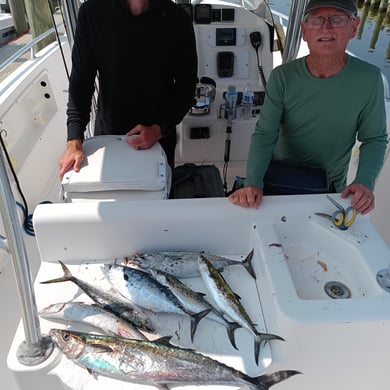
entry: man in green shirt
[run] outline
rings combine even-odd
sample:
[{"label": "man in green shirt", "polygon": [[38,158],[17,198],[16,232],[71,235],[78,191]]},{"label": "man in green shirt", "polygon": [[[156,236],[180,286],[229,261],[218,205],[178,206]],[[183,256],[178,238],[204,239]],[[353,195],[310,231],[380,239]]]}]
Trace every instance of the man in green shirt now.
[{"label": "man in green shirt", "polygon": [[[229,198],[233,203],[245,207],[259,207],[263,194],[263,179],[272,158],[306,166],[321,168],[325,170],[334,189],[342,194],[343,199],[353,194],[351,202],[358,212],[365,214],[374,209],[374,196],[373,191],[376,179],[383,164],[387,143],[386,117],[384,103],[384,87],[379,69],[346,53],[347,43],[355,36],[359,20],[354,0],[341,1],[310,0],[306,8],[304,20],[301,25],[303,38],[307,43],[310,51],[309,55],[278,67],[273,71],[267,84],[266,98],[255,130],[252,136],[247,166],[247,175],[245,187],[231,194]],[[346,187],[346,180],[351,153],[356,140],[361,141],[358,170],[354,181]]]}]

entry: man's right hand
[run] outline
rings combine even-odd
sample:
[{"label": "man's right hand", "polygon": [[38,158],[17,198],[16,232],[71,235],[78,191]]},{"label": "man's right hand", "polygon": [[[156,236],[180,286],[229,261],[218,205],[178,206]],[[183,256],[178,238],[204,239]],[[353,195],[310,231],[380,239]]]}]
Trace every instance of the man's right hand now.
[{"label": "man's right hand", "polygon": [[77,172],[80,170],[80,166],[84,158],[84,154],[82,148],[82,141],[79,139],[75,139],[67,142],[66,150],[65,151],[59,160],[58,165],[59,163],[59,177],[61,181],[63,177],[66,172],[73,168],[74,171]]},{"label": "man's right hand", "polygon": [[258,208],[262,200],[263,192],[261,188],[254,186],[246,186],[234,192],[229,196],[229,200],[234,204],[242,207],[249,208]]}]

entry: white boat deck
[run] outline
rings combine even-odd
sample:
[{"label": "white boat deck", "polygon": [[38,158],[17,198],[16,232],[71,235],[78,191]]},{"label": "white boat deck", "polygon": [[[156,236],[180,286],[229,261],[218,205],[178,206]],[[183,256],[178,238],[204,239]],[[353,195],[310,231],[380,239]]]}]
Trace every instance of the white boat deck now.
[{"label": "white boat deck", "polygon": [[[38,308],[61,301],[85,299],[76,286],[69,282],[58,285],[43,285],[38,282],[63,275],[57,260],[63,260],[76,276],[94,283],[104,283],[100,270],[101,264],[136,253],[164,250],[200,250],[241,259],[254,247],[255,282],[241,266],[231,267],[225,273],[227,279],[242,298],[242,302],[260,329],[279,335],[287,341],[271,341],[263,352],[260,365],[255,366],[253,352],[253,338],[244,330],[237,331],[238,351],[233,349],[228,341],[224,327],[211,325],[209,321],[201,322],[193,345],[188,339],[189,323],[176,317],[155,316],[161,334],[174,334],[174,342],[198,350],[245,372],[252,376],[267,371],[294,369],[304,373],[284,382],[280,387],[288,390],[337,388],[341,382],[344,388],[362,390],[369,387],[380,388],[387,365],[387,345],[383,342],[390,330],[390,295],[376,283],[376,272],[389,266],[389,251],[366,217],[360,216],[348,231],[337,230],[329,221],[313,214],[318,211],[331,213],[333,206],[324,196],[267,197],[259,210],[247,210],[233,206],[227,199],[156,201],[143,201],[38,205],[34,218],[42,263],[35,284]],[[19,328],[8,361],[22,389],[35,379],[42,389],[64,387],[100,390],[113,384],[120,389],[144,389],[143,385],[113,382],[104,378],[96,379],[57,353],[41,366],[27,368],[16,361],[15,352],[23,337]],[[325,293],[324,286],[331,281],[342,282],[351,292],[350,299],[333,299]],[[41,322],[44,334],[54,327],[62,327],[57,323],[45,320]],[[189,282],[198,289],[204,290],[201,281],[194,278]],[[365,356],[370,356],[370,364],[366,364],[361,357],[364,350]],[[76,325],[67,322],[65,326],[77,329]],[[348,201],[334,197],[343,204]]]}]

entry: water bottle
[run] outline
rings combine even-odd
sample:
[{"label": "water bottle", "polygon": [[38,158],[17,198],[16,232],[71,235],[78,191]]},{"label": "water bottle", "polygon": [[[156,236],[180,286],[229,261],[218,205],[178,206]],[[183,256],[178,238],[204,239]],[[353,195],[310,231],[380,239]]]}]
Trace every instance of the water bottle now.
[{"label": "water bottle", "polygon": [[237,95],[236,87],[232,85],[228,86],[228,90],[225,95],[225,115],[226,119],[229,115],[231,119],[235,119],[237,110],[236,111],[238,93]]},{"label": "water bottle", "polygon": [[252,115],[252,111],[254,98],[254,93],[251,88],[250,84],[247,84],[245,88],[244,87],[242,102],[243,115],[244,119],[248,119],[253,116]]}]

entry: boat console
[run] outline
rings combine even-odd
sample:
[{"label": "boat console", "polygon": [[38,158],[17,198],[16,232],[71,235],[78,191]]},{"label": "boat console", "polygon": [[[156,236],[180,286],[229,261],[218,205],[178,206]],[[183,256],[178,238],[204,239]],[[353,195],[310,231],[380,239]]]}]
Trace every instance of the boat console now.
[{"label": "boat console", "polygon": [[[192,15],[197,44],[199,81],[195,95],[196,103],[178,127],[178,143],[176,151],[176,164],[192,163],[197,164],[214,164],[221,170],[225,163],[229,164],[228,178],[231,185],[236,175],[245,175],[245,169],[251,135],[255,127],[264,97],[265,85],[273,66],[273,27],[266,22],[264,18],[241,7],[221,2],[202,2],[197,4],[186,4],[182,5]],[[227,132],[227,113],[225,109],[225,94],[231,84],[235,87],[238,93],[237,110],[231,124],[231,133]],[[254,104],[249,118],[243,115],[241,103],[243,91],[248,84],[254,92]],[[228,138],[229,146],[225,142]]]}]

